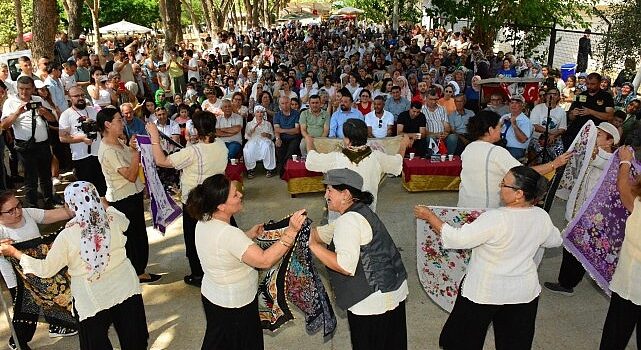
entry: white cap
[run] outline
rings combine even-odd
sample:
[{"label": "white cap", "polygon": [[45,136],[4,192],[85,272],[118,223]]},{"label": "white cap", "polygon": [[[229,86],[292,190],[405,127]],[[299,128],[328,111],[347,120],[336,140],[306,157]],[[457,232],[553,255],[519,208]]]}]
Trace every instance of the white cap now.
[{"label": "white cap", "polygon": [[609,134],[613,137],[614,144],[616,145],[619,143],[620,139],[620,134],[618,130],[613,124],[606,122],[602,122],[596,127],[599,129]]},{"label": "white cap", "polygon": [[78,38],[81,39],[86,39],[86,36],[83,34],[81,34],[81,36],[80,34]]},{"label": "white cap", "polygon": [[43,81],[36,79],[34,80],[35,88],[38,89],[42,88],[46,86]]}]

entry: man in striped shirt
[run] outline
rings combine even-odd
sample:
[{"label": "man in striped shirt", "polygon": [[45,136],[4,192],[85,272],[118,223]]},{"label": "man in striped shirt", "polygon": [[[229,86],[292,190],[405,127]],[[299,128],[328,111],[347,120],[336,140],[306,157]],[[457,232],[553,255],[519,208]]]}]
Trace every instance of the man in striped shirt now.
[{"label": "man in striped shirt", "polygon": [[[438,93],[434,88],[428,91],[427,97],[422,108],[422,112],[426,118],[427,137],[433,140],[437,143],[439,139],[444,139],[451,132],[451,128],[445,108],[437,103],[439,99]],[[428,145],[432,142],[428,141]]]}]

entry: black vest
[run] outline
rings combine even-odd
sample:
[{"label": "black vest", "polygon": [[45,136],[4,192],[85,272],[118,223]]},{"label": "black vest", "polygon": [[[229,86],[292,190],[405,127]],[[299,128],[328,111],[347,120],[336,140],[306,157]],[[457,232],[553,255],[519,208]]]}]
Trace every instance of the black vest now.
[{"label": "black vest", "polygon": [[[329,269],[329,275],[336,297],[336,304],[341,308],[346,310],[363,300],[376,291],[389,292],[397,290],[408,277],[399,252],[385,226],[375,213],[365,204],[356,202],[346,212],[353,211],[362,215],[367,221],[371,227],[373,236],[371,242],[360,247],[360,256],[354,276],[347,276]],[[329,250],[335,251],[333,240],[329,246]]]}]

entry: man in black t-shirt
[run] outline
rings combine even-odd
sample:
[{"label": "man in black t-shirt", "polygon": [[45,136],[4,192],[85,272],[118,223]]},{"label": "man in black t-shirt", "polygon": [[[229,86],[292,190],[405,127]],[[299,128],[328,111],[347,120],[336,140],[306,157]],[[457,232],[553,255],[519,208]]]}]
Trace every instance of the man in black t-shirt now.
[{"label": "man in black t-shirt", "polygon": [[426,135],[427,137],[426,120],[425,115],[421,112],[422,104],[414,101],[408,111],[400,113],[397,120],[397,135],[408,134],[410,141],[410,147],[413,147],[418,157],[426,157],[427,148]]},{"label": "man in black t-shirt", "polygon": [[600,74],[596,73],[592,73],[587,76],[587,90],[576,96],[574,101],[570,107],[568,114],[569,120],[567,131],[563,136],[563,142],[565,150],[567,150],[576,136],[587,121],[591,120],[597,125],[604,121],[609,121],[613,118],[614,112],[614,104],[612,96],[608,92],[601,90],[600,85],[602,78]]}]

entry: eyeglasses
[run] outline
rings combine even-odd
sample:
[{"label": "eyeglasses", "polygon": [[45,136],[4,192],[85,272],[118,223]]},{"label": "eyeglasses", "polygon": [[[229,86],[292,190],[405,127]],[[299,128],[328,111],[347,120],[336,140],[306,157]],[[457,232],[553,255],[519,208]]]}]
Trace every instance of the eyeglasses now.
[{"label": "eyeglasses", "polygon": [[521,188],[514,186],[510,185],[506,185],[503,180],[502,182],[501,180],[500,187],[503,188],[503,187],[512,189],[516,191],[521,190]]},{"label": "eyeglasses", "polygon": [[14,207],[6,211],[0,211],[0,215],[9,214],[7,215],[15,216],[18,212],[18,211],[22,209],[22,204],[21,202],[17,202],[19,203]]},{"label": "eyeglasses", "polygon": [[79,98],[84,97],[84,95],[70,95],[71,98]]}]

